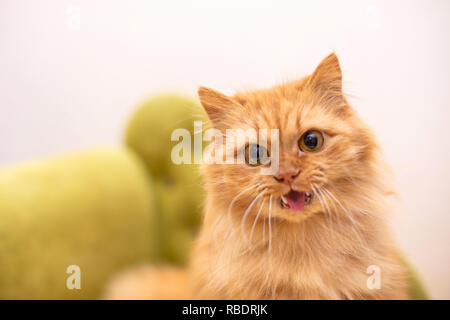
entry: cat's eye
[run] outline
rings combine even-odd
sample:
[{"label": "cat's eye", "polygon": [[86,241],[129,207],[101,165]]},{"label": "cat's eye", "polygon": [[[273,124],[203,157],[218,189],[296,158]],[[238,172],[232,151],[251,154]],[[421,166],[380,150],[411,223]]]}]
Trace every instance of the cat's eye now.
[{"label": "cat's eye", "polygon": [[247,164],[253,166],[257,166],[267,164],[271,161],[266,148],[257,144],[250,144],[246,146],[245,151],[245,160]]},{"label": "cat's eye", "polygon": [[320,151],[323,146],[324,142],[324,137],[323,133],[317,130],[312,130],[305,132],[301,137],[298,142],[298,145],[301,151],[306,152],[316,152]]}]

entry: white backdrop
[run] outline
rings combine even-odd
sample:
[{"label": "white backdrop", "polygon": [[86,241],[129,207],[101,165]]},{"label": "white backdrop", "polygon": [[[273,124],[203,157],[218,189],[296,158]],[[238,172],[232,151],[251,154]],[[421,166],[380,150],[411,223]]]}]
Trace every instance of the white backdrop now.
[{"label": "white backdrop", "polygon": [[198,85],[206,85],[230,94],[235,90],[267,86],[311,72],[324,56],[334,51],[339,55],[344,73],[345,90],[354,96],[352,100],[355,107],[375,129],[396,175],[402,199],[402,214],[395,219],[394,228],[399,242],[418,268],[434,298],[450,298],[450,202],[448,194],[450,177],[450,146],[448,130],[450,92],[449,88],[450,62],[450,0],[420,1],[250,1],[234,0],[220,1],[48,1],[0,0],[0,166],[47,155],[102,144],[117,144],[121,142],[123,128],[136,104],[153,93],[173,91],[194,95]]}]

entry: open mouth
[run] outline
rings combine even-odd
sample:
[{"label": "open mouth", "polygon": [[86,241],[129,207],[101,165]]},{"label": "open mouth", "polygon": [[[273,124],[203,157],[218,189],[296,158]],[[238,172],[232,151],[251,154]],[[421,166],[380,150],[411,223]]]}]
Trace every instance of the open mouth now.
[{"label": "open mouth", "polygon": [[285,194],[280,197],[280,203],[282,208],[289,209],[295,211],[300,211],[307,205],[311,202],[312,198],[312,194],[307,193],[302,191],[296,191],[291,189],[288,193]]}]

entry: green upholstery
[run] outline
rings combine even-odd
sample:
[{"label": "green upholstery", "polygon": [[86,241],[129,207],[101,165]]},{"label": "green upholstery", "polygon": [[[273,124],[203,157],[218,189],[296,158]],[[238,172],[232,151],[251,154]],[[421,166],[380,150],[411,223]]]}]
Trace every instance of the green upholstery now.
[{"label": "green upholstery", "polygon": [[425,300],[429,299],[429,296],[417,272],[416,271],[407,260],[403,257],[401,257],[401,259],[407,271],[409,280],[409,294],[412,300]]},{"label": "green upholstery", "polygon": [[[194,119],[206,119],[201,107],[191,100],[175,95],[161,95],[145,102],[135,113],[126,129],[125,147],[101,148],[16,165],[0,169],[0,299],[84,299],[99,298],[108,280],[116,274],[135,265],[150,261],[182,264],[186,263],[195,232],[200,222],[204,193],[196,165],[174,165],[170,159],[171,148],[176,142],[169,141],[172,131],[177,128],[186,128],[192,132]],[[81,290],[67,290],[65,281],[70,275],[65,272],[69,265],[78,265],[81,270]]]},{"label": "green upholstery", "polygon": [[201,178],[198,171],[198,165],[188,164],[175,165],[171,160],[171,150],[179,141],[171,141],[171,134],[176,129],[183,128],[188,130],[193,137],[193,121],[198,120],[207,121],[207,117],[200,105],[189,99],[177,95],[163,94],[152,98],[142,103],[131,119],[126,130],[125,143],[142,158],[154,180],[158,222],[157,226],[159,243],[159,261],[181,264],[186,263],[195,234],[200,222],[204,195]]},{"label": "green upholstery", "polygon": [[[128,266],[148,260],[153,254],[154,232],[151,228],[153,224],[151,220],[154,216],[153,189],[151,182],[141,161],[131,151],[124,149],[105,148],[93,150],[16,166],[0,170],[0,299],[15,299],[19,298],[32,299],[64,299],[95,298],[99,296],[107,280],[115,274]],[[70,290],[66,289],[67,267],[74,264],[81,268],[81,290]]]}]

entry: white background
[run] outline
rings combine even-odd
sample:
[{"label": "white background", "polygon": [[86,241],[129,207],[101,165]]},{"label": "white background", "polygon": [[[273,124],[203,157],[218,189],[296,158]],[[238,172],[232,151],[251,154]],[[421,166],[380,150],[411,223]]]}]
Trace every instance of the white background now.
[{"label": "white background", "polygon": [[264,87],[309,73],[330,52],[335,51],[341,60],[346,92],[353,95],[351,102],[377,133],[396,175],[402,200],[402,213],[393,221],[396,238],[419,270],[434,298],[450,298],[450,197],[447,193],[450,188],[450,146],[448,130],[450,91],[449,85],[450,63],[450,1],[290,1],[105,1],[46,1],[0,0],[0,166],[39,157],[97,145],[121,143],[123,129],[136,105],[150,95],[164,91],[183,92],[194,97],[197,85],[206,85],[230,94],[236,90]]}]

